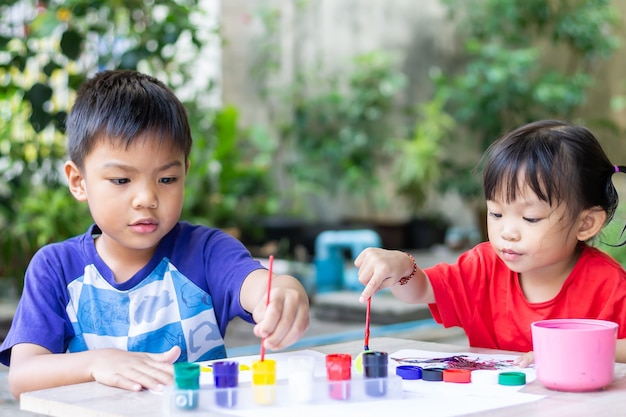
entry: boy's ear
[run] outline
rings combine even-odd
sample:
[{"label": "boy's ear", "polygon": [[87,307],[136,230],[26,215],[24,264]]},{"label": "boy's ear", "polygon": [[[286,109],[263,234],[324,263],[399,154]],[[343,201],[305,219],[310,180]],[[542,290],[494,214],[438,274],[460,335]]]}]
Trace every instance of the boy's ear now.
[{"label": "boy's ear", "polygon": [[607,218],[607,213],[600,206],[596,206],[585,210],[581,213],[581,218],[582,222],[578,230],[577,236],[579,241],[586,241],[592,238],[600,232]]},{"label": "boy's ear", "polygon": [[64,166],[64,170],[68,181],[69,189],[71,193],[77,201],[83,202],[87,201],[87,195],[85,183],[83,175],[81,171],[75,163],[71,161],[67,161]]}]

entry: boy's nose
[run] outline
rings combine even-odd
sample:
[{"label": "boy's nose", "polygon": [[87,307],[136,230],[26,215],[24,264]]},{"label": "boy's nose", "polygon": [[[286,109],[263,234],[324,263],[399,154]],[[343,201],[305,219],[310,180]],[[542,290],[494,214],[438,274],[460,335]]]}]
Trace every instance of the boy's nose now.
[{"label": "boy's nose", "polygon": [[158,200],[156,192],[155,192],[148,187],[142,187],[136,194],[132,205],[136,208],[158,208]]}]

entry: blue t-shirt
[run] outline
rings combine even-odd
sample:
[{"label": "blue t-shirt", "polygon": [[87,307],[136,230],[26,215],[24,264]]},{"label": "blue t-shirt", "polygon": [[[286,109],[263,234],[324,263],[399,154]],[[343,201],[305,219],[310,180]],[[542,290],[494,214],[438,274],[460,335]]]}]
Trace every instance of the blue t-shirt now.
[{"label": "blue t-shirt", "polygon": [[96,252],[94,239],[100,232],[95,224],[83,235],[43,247],[34,256],[26,272],[24,288],[11,328],[0,349],[0,362],[9,366],[11,349],[16,343],[31,343],[40,345],[54,353],[77,352],[90,349],[109,348],[156,353],[164,352],[177,345],[182,351],[179,361],[200,361],[227,357],[223,340],[228,322],[238,316],[249,322],[253,322],[252,316],[241,307],[239,295],[243,281],[253,271],[263,267],[238,240],[220,230],[179,222],[162,240],[149,263],[127,281],[120,284],[116,283],[112,272]]}]

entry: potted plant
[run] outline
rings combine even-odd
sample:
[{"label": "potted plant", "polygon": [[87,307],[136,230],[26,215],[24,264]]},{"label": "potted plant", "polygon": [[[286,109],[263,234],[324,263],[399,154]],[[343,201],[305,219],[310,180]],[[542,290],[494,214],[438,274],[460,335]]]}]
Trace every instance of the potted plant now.
[{"label": "potted plant", "polygon": [[431,195],[436,192],[436,185],[440,177],[440,166],[443,154],[443,142],[453,131],[455,123],[451,116],[443,110],[444,101],[439,97],[423,104],[419,107],[418,118],[414,128],[412,137],[393,140],[391,149],[397,154],[393,168],[397,185],[397,193],[405,199],[411,211],[411,216],[406,231],[406,242],[408,246],[419,249],[428,247],[437,242],[442,241],[447,226],[446,222],[441,216],[430,213],[426,213],[422,210]]},{"label": "potted plant", "polygon": [[0,149],[0,175],[3,179],[0,189],[0,280],[17,280],[19,285],[31,256],[43,244],[64,239],[84,231],[90,220],[86,206],[76,203],[68,191],[61,168],[65,157],[65,119],[75,93],[85,78],[104,68],[142,69],[167,81],[174,88],[194,87],[185,104],[195,120],[208,113],[205,107],[195,105],[212,87],[198,88],[192,79],[197,67],[187,60],[193,53],[183,55],[171,53],[186,42],[188,51],[201,50],[204,26],[194,25],[190,16],[205,14],[201,6],[194,3],[182,5],[175,1],[119,3],[115,1],[89,2],[72,2],[71,7],[65,2],[26,2],[10,0],[0,3],[0,24],[3,28],[0,38],[0,66],[3,72],[3,83],[0,89],[0,135],[2,142]]},{"label": "potted plant", "polygon": [[[458,29],[465,53],[465,63],[456,72],[444,70],[433,74],[436,94],[446,97],[446,109],[465,134],[454,137],[454,147],[463,146],[466,153],[473,152],[476,158],[445,158],[440,183],[442,188],[456,191],[469,203],[479,209],[480,226],[484,226],[484,208],[479,177],[471,174],[480,157],[487,147],[503,133],[532,120],[554,118],[570,120],[580,117],[588,117],[590,108],[580,112],[600,74],[597,70],[602,61],[607,61],[618,47],[619,41],[617,30],[621,20],[614,2],[603,1],[597,2],[518,2],[506,0],[471,2],[456,0],[445,0]],[[612,126],[609,120],[601,120],[603,126]],[[501,25],[503,16],[507,16],[507,25]]]}]

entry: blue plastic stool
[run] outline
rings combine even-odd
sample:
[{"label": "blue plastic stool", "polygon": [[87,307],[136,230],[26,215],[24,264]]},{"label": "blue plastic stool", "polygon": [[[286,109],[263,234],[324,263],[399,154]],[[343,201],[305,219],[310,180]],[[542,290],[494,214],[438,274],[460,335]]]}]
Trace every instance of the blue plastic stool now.
[{"label": "blue plastic stool", "polygon": [[362,250],[368,247],[381,247],[381,238],[374,230],[357,230],[325,231],[320,233],[315,240],[315,257],[314,261],[316,269],[316,292],[320,293],[344,289],[359,290],[364,287],[358,281],[357,269],[354,267],[348,268],[348,271],[344,271],[344,250],[349,249],[354,260]]}]

